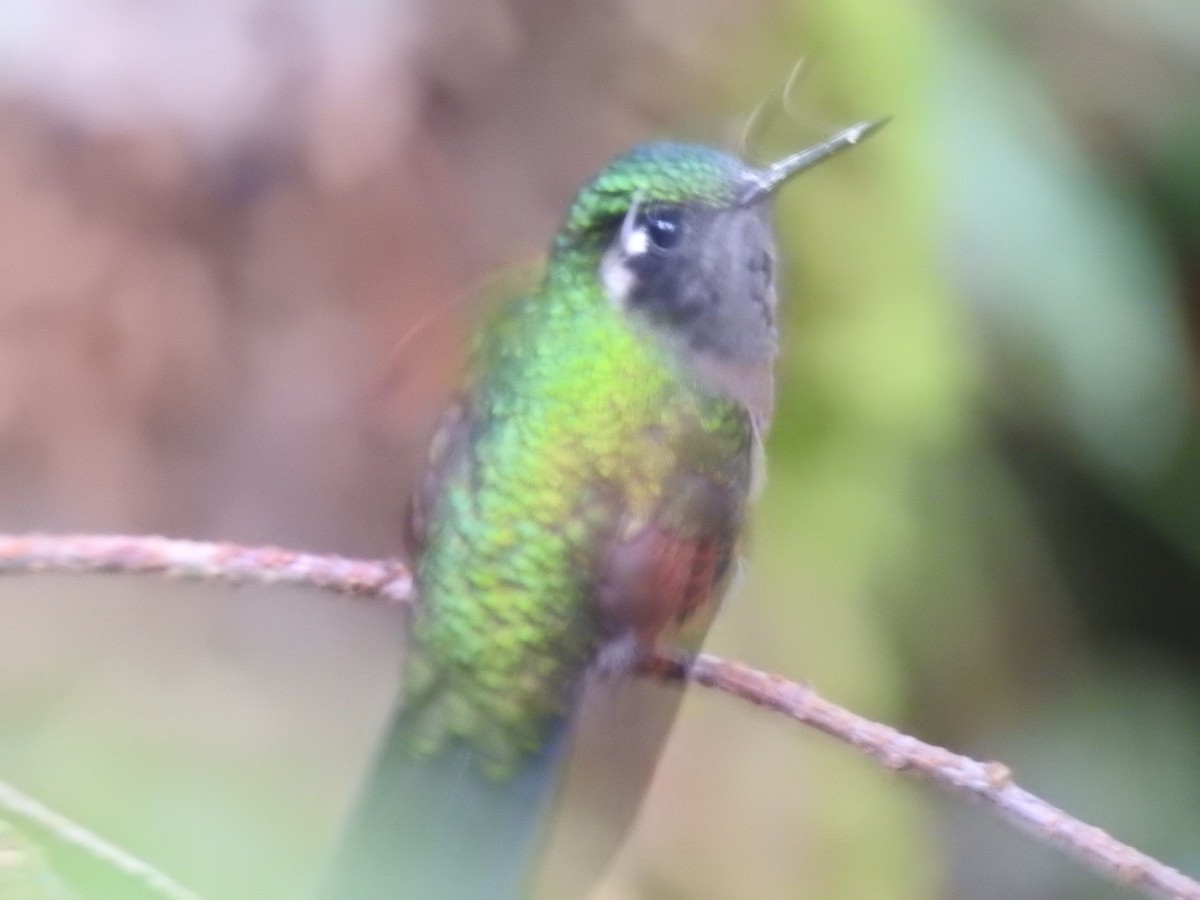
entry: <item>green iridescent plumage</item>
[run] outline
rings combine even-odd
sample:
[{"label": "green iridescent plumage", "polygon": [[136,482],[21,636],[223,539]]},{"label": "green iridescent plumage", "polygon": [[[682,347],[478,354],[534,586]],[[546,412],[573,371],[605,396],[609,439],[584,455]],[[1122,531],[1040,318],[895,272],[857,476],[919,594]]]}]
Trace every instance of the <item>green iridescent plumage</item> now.
[{"label": "green iridescent plumage", "polygon": [[[636,333],[607,299],[594,266],[555,267],[538,292],[502,313],[478,351],[485,373],[467,393],[465,414],[477,432],[447,459],[418,572],[422,604],[415,627],[418,682],[407,689],[413,697],[437,690],[443,695],[424,712],[420,740],[425,753],[454,736],[478,747],[495,776],[509,771],[522,754],[536,750],[551,718],[565,713],[572,686],[606,631],[590,595],[604,552],[621,520],[649,520],[680,466],[744,492],[749,480],[750,422],[744,411],[731,401],[700,391],[682,380],[677,362],[664,350]],[[677,523],[685,529],[708,523]]]},{"label": "green iridescent plumage", "polygon": [[[541,744],[550,721],[566,713],[575,681],[607,633],[591,594],[604,553],[621,523],[649,521],[681,468],[746,494],[752,426],[739,404],[692,384],[674,353],[637,330],[606,294],[598,268],[604,231],[628,211],[632,196],[667,203],[729,204],[740,162],[709,148],[663,143],[639,146],[607,167],[579,196],[567,214],[544,280],[531,295],[512,302],[483,330],[473,360],[474,380],[456,414],[470,420],[472,435],[452,449],[442,468],[418,572],[421,599],[407,693],[418,700],[432,695],[414,732],[417,752],[433,753],[448,740],[461,739],[478,749],[490,774],[501,778]],[[724,554],[731,553],[737,521],[718,525],[730,535]],[[709,523],[677,522],[684,531],[715,527]]]},{"label": "green iridescent plumage", "polygon": [[472,376],[443,419],[432,445],[427,473],[413,500],[409,529],[419,601],[413,618],[400,707],[324,896],[344,900],[373,897],[512,898],[526,895],[532,855],[555,824],[551,803],[564,753],[581,734],[597,735],[595,709],[619,712],[607,728],[613,746],[602,764],[619,767],[630,788],[601,777],[598,820],[585,827],[593,858],[575,867],[574,882],[554,887],[553,897],[582,896],[632,815],[679,698],[677,689],[651,703],[597,700],[602,695],[633,697],[623,689],[639,659],[690,626],[700,637],[729,579],[754,475],[756,449],[770,418],[776,331],[773,250],[765,200],[790,175],[863,136],[865,124],[762,171],[708,147],[667,143],[645,144],[616,159],[579,192],[554,239],[544,276],[532,290],[502,307],[482,329],[472,356]]}]

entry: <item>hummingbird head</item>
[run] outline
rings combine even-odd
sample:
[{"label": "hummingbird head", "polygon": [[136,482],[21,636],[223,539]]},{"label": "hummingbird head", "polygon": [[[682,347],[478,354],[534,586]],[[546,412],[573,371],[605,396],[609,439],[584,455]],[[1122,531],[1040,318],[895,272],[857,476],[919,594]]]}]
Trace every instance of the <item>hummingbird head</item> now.
[{"label": "hummingbird head", "polygon": [[750,366],[771,360],[776,348],[774,240],[769,207],[776,190],[796,174],[854,144],[884,123],[880,120],[853,125],[821,143],[760,169],[730,155],[703,145],[658,142],[639,145],[613,161],[578,193],[555,243],[554,254],[578,250],[589,251],[611,302],[671,344],[724,365]]}]

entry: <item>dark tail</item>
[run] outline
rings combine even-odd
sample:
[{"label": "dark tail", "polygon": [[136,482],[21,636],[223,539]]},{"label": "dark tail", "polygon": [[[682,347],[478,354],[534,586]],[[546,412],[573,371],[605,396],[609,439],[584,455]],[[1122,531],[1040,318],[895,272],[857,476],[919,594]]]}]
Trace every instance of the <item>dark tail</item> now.
[{"label": "dark tail", "polygon": [[513,778],[499,781],[488,778],[480,770],[477,757],[463,744],[429,759],[413,758],[406,732],[406,717],[401,713],[393,723],[342,835],[317,896],[318,900],[514,900],[525,897],[530,864],[535,855],[551,795],[563,740],[555,740]]},{"label": "dark tail", "polygon": [[578,713],[515,778],[497,782],[482,775],[472,751],[461,745],[433,759],[418,760],[409,755],[403,713],[394,722],[346,827],[318,895],[318,900],[526,900],[531,897],[571,900],[588,896],[622,842],[640,804],[683,692],[678,687],[642,678],[592,676],[585,679]]}]

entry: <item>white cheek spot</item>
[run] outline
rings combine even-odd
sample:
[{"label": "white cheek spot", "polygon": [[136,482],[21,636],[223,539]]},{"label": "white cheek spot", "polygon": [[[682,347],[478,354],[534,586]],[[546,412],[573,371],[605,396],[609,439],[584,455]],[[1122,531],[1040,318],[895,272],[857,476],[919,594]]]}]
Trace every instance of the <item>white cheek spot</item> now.
[{"label": "white cheek spot", "polygon": [[630,257],[640,256],[646,253],[649,248],[649,239],[648,234],[645,228],[635,228],[622,235],[622,247],[626,255]]},{"label": "white cheek spot", "polygon": [[616,308],[623,308],[631,293],[635,282],[635,275],[626,264],[626,256],[622,249],[614,245],[603,256],[600,267],[600,277],[609,300]]},{"label": "white cheek spot", "polygon": [[637,278],[628,265],[628,260],[646,253],[650,245],[647,229],[636,226],[641,201],[640,194],[635,196],[623,219],[620,232],[602,258],[600,269],[600,276],[610,302],[617,308],[624,308],[631,294]]}]

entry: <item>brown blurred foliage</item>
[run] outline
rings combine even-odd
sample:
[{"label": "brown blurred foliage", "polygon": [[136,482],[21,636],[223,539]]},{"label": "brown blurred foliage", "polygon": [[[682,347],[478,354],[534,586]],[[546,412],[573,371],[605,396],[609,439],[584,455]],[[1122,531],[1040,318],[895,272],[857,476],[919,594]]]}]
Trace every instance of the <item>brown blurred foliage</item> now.
[{"label": "brown blurred foliage", "polygon": [[[372,555],[397,553],[402,509],[435,413],[460,373],[477,280],[497,265],[538,255],[577,183],[626,144],[713,105],[718,70],[755,8],[715,4],[499,2],[363,6],[237,0],[209,10],[59,3],[22,9],[33,24],[23,34],[0,33],[14,66],[0,78],[0,524],[3,530],[152,532]],[[5,584],[0,619],[0,708],[9,738],[0,741],[0,772],[215,896],[290,896],[303,884],[363,761],[393,690],[398,621],[386,612],[333,610],[327,600],[249,591],[228,595],[172,585],[68,579]],[[228,808],[270,810],[257,825],[227,815]]]}]

